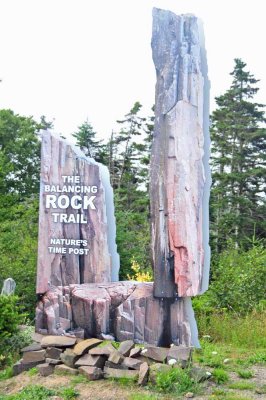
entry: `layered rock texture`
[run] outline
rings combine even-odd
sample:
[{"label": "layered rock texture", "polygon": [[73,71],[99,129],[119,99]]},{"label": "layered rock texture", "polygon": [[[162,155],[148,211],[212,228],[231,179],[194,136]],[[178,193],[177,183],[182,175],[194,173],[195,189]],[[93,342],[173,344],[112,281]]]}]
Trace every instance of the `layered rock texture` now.
[{"label": "layered rock texture", "polygon": [[46,131],[42,136],[40,205],[39,218],[39,235],[37,281],[37,293],[42,294],[48,291],[51,286],[63,286],[76,283],[99,282],[109,282],[112,278],[112,268],[116,272],[115,276],[118,280],[118,264],[115,241],[115,232],[108,236],[108,230],[112,224],[113,215],[107,215],[108,203],[106,199],[106,190],[111,190],[110,183],[108,188],[102,174],[104,168],[91,159],[85,157],[80,151],[59,138]]},{"label": "layered rock texture", "polygon": [[82,374],[89,380],[96,380],[106,378],[135,378],[141,386],[147,385],[148,381],[155,384],[157,373],[163,371],[170,371],[174,368],[184,368],[191,364],[192,348],[173,345],[171,348],[150,346],[136,346],[132,340],[123,341],[117,349],[115,348],[116,344],[112,342],[104,343],[100,340],[93,338],[81,341],[71,337],[65,337],[63,342],[61,337],[57,336],[47,336],[40,339],[40,343],[35,343],[21,350],[23,351],[22,359],[13,366],[13,374],[17,375],[22,372],[31,369],[34,365],[41,376],[47,376],[56,373],[73,375]]},{"label": "layered rock texture", "polygon": [[208,147],[209,141],[207,121],[208,109],[208,81],[205,54],[198,19],[192,15],[177,16],[169,11],[153,9],[152,53],[157,76],[156,91],[154,139],[152,146],[150,184],[153,262],[154,272],[154,296],[163,298],[194,296],[206,289],[203,284],[204,274],[208,274],[209,255],[208,236],[208,201],[210,182],[208,162]]},{"label": "layered rock texture", "polygon": [[[36,328],[39,333],[57,335],[73,335],[80,338],[114,339],[120,341],[125,341],[123,351],[112,352],[102,372],[102,349],[84,356],[82,349],[78,362],[86,376],[124,376],[124,369],[140,370],[139,379],[144,382],[147,378],[149,358],[163,363],[174,358],[176,349],[161,351],[151,348],[147,349],[147,358],[144,363],[142,353],[139,361],[134,360],[139,353],[132,343],[147,343],[154,346],[197,346],[197,329],[191,304],[190,297],[198,294],[207,289],[209,256],[208,237],[208,201],[210,181],[208,165],[208,84],[205,54],[197,19],[190,15],[177,16],[170,12],[154,9],[152,48],[157,77],[156,92],[155,128],[152,148],[150,193],[154,283],[118,282],[118,259],[115,243],[115,227],[113,213],[113,202],[107,173],[103,174],[100,166],[60,139],[54,137],[48,132],[43,135],[41,181],[39,245],[37,292],[39,296],[36,313]],[[67,365],[61,366],[49,361],[44,373],[53,369],[72,369],[78,353],[67,348],[60,360]],[[75,188],[64,192],[63,187]],[[54,358],[46,352],[47,360]],[[87,192],[82,192],[80,188],[88,188]],[[133,370],[130,375],[138,375]],[[113,365],[120,365],[116,370]]]},{"label": "layered rock texture", "polygon": [[189,310],[183,299],[160,300],[153,297],[153,283],[145,283],[127,281],[123,282],[94,284],[85,284],[51,288],[38,303],[36,315],[36,331],[48,334],[59,335],[68,332],[85,337],[92,337],[105,338],[111,335],[118,341],[131,340],[137,343],[146,343],[163,346],[168,346],[172,343],[191,346],[192,342],[192,337]]}]

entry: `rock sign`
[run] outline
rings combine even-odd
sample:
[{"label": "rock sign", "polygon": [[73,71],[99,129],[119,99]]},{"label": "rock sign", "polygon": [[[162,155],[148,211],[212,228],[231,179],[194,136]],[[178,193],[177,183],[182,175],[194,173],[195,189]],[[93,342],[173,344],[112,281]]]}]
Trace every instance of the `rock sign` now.
[{"label": "rock sign", "polygon": [[191,14],[178,16],[169,11],[153,9],[152,53],[157,76],[156,91],[154,139],[152,146],[150,184],[152,245],[154,274],[154,293],[155,297],[194,296],[207,289],[209,262],[208,227],[208,206],[210,183],[210,172],[208,164],[209,152],[208,112],[209,104],[209,85],[202,29],[197,18]]}]

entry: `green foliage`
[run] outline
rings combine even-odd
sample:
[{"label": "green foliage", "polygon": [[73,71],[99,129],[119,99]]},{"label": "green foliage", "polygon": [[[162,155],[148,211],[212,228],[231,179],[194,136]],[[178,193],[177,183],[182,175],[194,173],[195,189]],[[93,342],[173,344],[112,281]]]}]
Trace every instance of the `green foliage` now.
[{"label": "green foliage", "polygon": [[208,292],[202,296],[194,299],[193,303],[196,313],[199,315],[204,313],[209,314],[216,310],[227,310],[242,314],[245,314],[258,307],[263,313],[263,308],[265,293],[266,257],[266,250],[261,243],[255,242],[249,250],[245,250],[240,248],[235,248],[231,243],[213,262],[213,268],[212,280]]},{"label": "green foliage", "polygon": [[17,306],[18,298],[19,297],[10,295],[11,296],[0,295],[0,311],[1,309],[0,318],[0,343],[7,338],[9,338],[18,331],[18,326],[22,321],[22,317]]},{"label": "green foliage", "polygon": [[36,134],[42,126],[36,122],[31,118],[15,115],[13,111],[9,110],[0,110],[0,195],[16,194],[19,199],[27,197],[33,193],[38,193],[39,189],[40,154],[40,143]]},{"label": "green foliage", "polygon": [[199,388],[198,384],[193,381],[189,375],[189,371],[184,369],[178,368],[173,368],[169,371],[162,371],[157,373],[156,380],[156,389],[163,393],[173,393],[181,395],[187,392],[191,392],[196,393]]},{"label": "green foliage", "polygon": [[248,370],[238,370],[237,372],[239,377],[243,379],[249,379],[253,377],[253,375],[252,371]]},{"label": "green foliage", "polygon": [[18,330],[10,336],[6,337],[6,338],[1,340],[0,353],[0,365],[9,365],[14,363],[18,357],[20,352],[22,348],[32,343],[32,334],[34,331],[34,326],[25,326],[23,330],[20,329]]},{"label": "green foliage", "polygon": [[30,370],[28,370],[27,374],[30,376],[34,376],[38,374],[38,369],[35,367],[31,368]]},{"label": "green foliage", "polygon": [[158,396],[150,394],[136,393],[137,394],[132,394],[129,396],[129,400],[158,400],[159,398]]},{"label": "green foliage", "polygon": [[254,311],[244,316],[232,313],[225,312],[206,314],[197,312],[197,319],[200,336],[206,335],[210,335],[212,340],[215,342],[230,344],[234,345],[235,347],[257,349],[265,347],[266,343],[266,313],[259,313]]},{"label": "green foliage", "polygon": [[54,396],[59,396],[65,400],[72,400],[78,397],[79,395],[78,391],[72,387],[63,387],[57,390],[55,389],[49,389],[43,386],[39,385],[29,385],[21,390],[21,391],[15,394],[8,395],[2,396],[0,394],[0,400],[48,400]]},{"label": "green foliage", "polygon": [[239,59],[235,59],[235,65],[232,74],[232,83],[229,89],[222,95],[216,98],[217,106],[211,117],[211,130],[212,150],[211,163],[213,180],[210,204],[210,211],[212,247],[218,252],[225,248],[230,237],[238,247],[241,244],[249,245],[246,238],[250,238],[255,231],[257,237],[265,237],[266,229],[265,218],[264,218],[266,207],[264,192],[265,182],[265,138],[266,132],[263,105],[254,102],[253,98],[259,89],[255,86],[257,82],[253,75],[245,70],[246,64]]},{"label": "green foliage", "polygon": [[38,198],[31,198],[5,208],[5,216],[0,217],[0,287],[5,278],[12,277],[16,282],[16,292],[20,298],[20,304],[27,313],[33,318],[36,300],[35,288],[36,276],[37,252],[38,213]]},{"label": "green foliage", "polygon": [[61,396],[65,400],[72,400],[78,397],[79,395],[79,393],[75,388],[71,387],[64,387],[60,389],[59,389],[57,393],[57,395]]},{"label": "green foliage", "polygon": [[78,127],[78,131],[77,132],[73,134],[73,136],[76,140],[77,145],[83,150],[86,156],[93,158],[97,161],[100,162],[104,162],[104,146],[100,144],[103,142],[95,139],[96,133],[91,124],[90,124],[87,119],[82,125]]},{"label": "green foliage", "polygon": [[227,382],[229,380],[229,376],[227,372],[223,369],[219,368],[215,368],[212,372],[212,375],[214,380],[217,384],[221,384]]},{"label": "green foliage", "polygon": [[238,381],[240,382],[235,382],[227,386],[231,389],[242,390],[251,390],[255,389],[256,385],[253,383],[251,383],[243,381]]},{"label": "green foliage", "polygon": [[51,389],[45,388],[44,386],[38,385],[29,385],[21,390],[19,393],[3,396],[0,395],[0,400],[46,400],[50,398],[51,397],[56,395],[56,391]]},{"label": "green foliage", "polygon": [[[0,381],[3,380],[5,380],[11,378],[13,375],[13,367],[11,366],[7,366],[9,367],[4,368],[6,369],[0,370]],[[0,356],[0,366],[1,364],[1,354]]]}]

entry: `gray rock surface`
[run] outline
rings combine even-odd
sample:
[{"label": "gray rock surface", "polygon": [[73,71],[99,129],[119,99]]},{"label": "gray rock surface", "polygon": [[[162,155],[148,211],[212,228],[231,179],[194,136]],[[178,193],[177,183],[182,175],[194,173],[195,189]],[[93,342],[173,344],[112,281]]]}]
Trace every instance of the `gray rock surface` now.
[{"label": "gray rock surface", "polygon": [[[204,262],[204,252],[209,253],[208,239],[205,235],[207,231],[204,226],[208,221],[208,216],[204,211],[208,202],[210,179],[205,183],[205,174],[209,175],[209,169],[206,164],[204,170],[204,140],[209,138],[205,123],[205,118],[208,111],[208,99],[205,98],[204,87],[208,89],[208,81],[204,57],[204,48],[201,40],[197,18],[191,14],[183,15],[176,15],[172,12],[154,8],[153,14],[152,54],[157,76],[155,108],[155,123],[152,147],[150,183],[152,244],[154,275],[154,293],[156,297],[165,298],[193,296],[200,294],[203,288]],[[207,274],[208,265],[205,265]]]},{"label": "gray rock surface", "polygon": [[8,278],[4,280],[2,289],[1,291],[1,295],[7,295],[5,296],[13,295],[15,293],[16,283],[12,278]]}]

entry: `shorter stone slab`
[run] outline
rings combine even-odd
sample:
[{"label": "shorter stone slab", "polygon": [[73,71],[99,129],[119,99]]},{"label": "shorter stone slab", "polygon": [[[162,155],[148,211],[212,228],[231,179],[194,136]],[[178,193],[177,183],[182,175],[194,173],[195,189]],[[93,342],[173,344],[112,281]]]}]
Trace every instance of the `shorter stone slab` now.
[{"label": "shorter stone slab", "polygon": [[27,371],[31,369],[44,362],[36,362],[22,363],[22,359],[13,365],[13,375],[15,376],[25,371]]},{"label": "shorter stone slab", "polygon": [[112,353],[111,352],[115,350],[115,349],[111,343],[108,343],[108,344],[102,347],[96,347],[89,350],[89,354],[94,355],[104,356],[108,356]]},{"label": "shorter stone slab", "polygon": [[106,367],[104,367],[104,377],[107,378],[129,378],[134,379],[138,378],[139,372],[135,370],[130,370],[118,369]]},{"label": "shorter stone slab", "polygon": [[143,386],[145,386],[147,384],[149,375],[149,368],[148,363],[144,362],[145,363],[141,363],[139,371],[138,385]]},{"label": "shorter stone slab", "polygon": [[42,350],[42,348],[40,344],[41,343],[34,343],[30,345],[23,348],[21,351],[23,353],[31,351],[35,351]]},{"label": "shorter stone slab", "polygon": [[79,368],[79,372],[83,375],[89,380],[92,381],[102,379],[104,375],[102,369],[96,367],[88,366],[82,366],[80,367]]},{"label": "shorter stone slab", "polygon": [[189,373],[191,378],[196,382],[201,382],[205,381],[209,379],[211,375],[209,375],[207,371],[203,368],[197,367],[192,367]]},{"label": "shorter stone slab", "polygon": [[46,363],[53,365],[58,365],[62,364],[62,361],[57,359],[47,358],[45,359]]},{"label": "shorter stone slab", "polygon": [[63,351],[62,349],[54,347],[50,347],[46,348],[46,356],[47,358],[56,359],[60,359],[60,356]]},{"label": "shorter stone slab", "polygon": [[121,364],[123,362],[124,358],[124,356],[117,350],[113,350],[111,354],[109,356],[108,361],[109,361],[115,364]]},{"label": "shorter stone slab", "polygon": [[85,354],[76,361],[75,364],[76,367],[83,366],[90,366],[94,367],[103,368],[104,365],[107,358],[106,356],[94,356],[89,354]]},{"label": "shorter stone slab", "polygon": [[43,363],[45,364],[36,365],[38,366],[36,367],[38,370],[38,371],[41,376],[48,376],[52,374],[53,374],[55,366],[51,364],[47,363]]},{"label": "shorter stone slab", "polygon": [[149,379],[151,383],[156,384],[156,382],[157,374],[160,372],[168,372],[173,369],[172,368],[172,367],[166,364],[156,363],[149,367]]},{"label": "shorter stone slab", "polygon": [[75,345],[77,339],[72,337],[64,336],[48,335],[50,336],[45,336],[42,338],[41,345],[43,348],[52,347],[63,347],[61,348],[71,347]]},{"label": "shorter stone slab", "polygon": [[131,350],[129,356],[130,357],[134,358],[135,357],[139,356],[141,354],[142,348],[140,347],[136,347],[132,349]]},{"label": "shorter stone slab", "polygon": [[191,362],[192,358],[192,353],[193,349],[192,347],[176,346],[172,346],[169,350],[167,356],[167,362],[172,359],[175,359],[179,365],[183,368],[187,367],[190,362]]},{"label": "shorter stone slab", "polygon": [[79,373],[77,369],[69,367],[67,365],[61,364],[63,365],[56,365],[54,370],[55,372],[56,373],[61,374],[78,375],[78,373]]},{"label": "shorter stone slab", "polygon": [[129,368],[125,365],[123,363],[121,364],[115,364],[109,361],[106,361],[105,364],[105,366],[109,368],[120,369],[128,370]]},{"label": "shorter stone slab", "polygon": [[89,339],[83,340],[76,344],[73,350],[75,354],[80,356],[84,354],[89,350],[97,346],[101,343],[102,343],[102,340],[94,338]]},{"label": "shorter stone slab", "polygon": [[45,350],[41,349],[43,350],[31,351],[27,351],[23,353],[22,363],[39,362],[45,362]]},{"label": "shorter stone slab", "polygon": [[162,363],[166,360],[169,350],[168,348],[159,347],[151,346],[149,347],[148,347],[143,350],[142,349],[141,355],[143,355],[143,356]]},{"label": "shorter stone slab", "polygon": [[78,357],[71,348],[67,348],[60,356],[61,361],[66,365],[71,368],[73,368],[75,367],[75,363],[78,359]]},{"label": "shorter stone slab", "polygon": [[126,357],[125,358],[122,363],[122,365],[124,365],[128,368],[130,369],[139,370],[142,363],[143,362],[139,360],[134,358]]},{"label": "shorter stone slab", "polygon": [[119,347],[118,350],[122,355],[126,357],[129,356],[130,352],[134,347],[135,345],[133,341],[131,340],[128,340],[121,342]]}]

